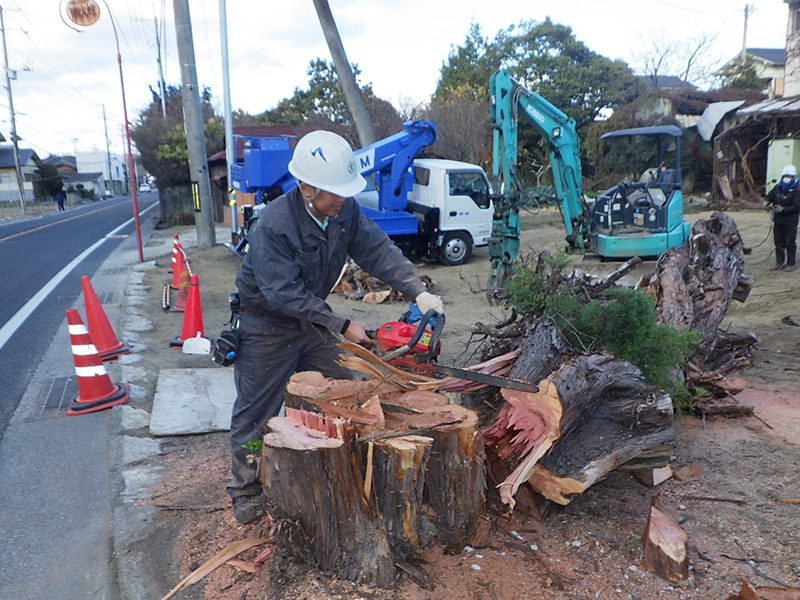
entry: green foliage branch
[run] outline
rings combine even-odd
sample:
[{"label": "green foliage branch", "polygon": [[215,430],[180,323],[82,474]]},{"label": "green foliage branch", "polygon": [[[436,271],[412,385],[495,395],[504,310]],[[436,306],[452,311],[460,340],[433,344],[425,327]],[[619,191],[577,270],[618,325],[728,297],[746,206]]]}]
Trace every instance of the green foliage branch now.
[{"label": "green foliage branch", "polygon": [[553,256],[541,252],[535,259],[520,262],[513,277],[506,285],[506,302],[528,318],[550,318],[574,348],[587,352],[605,351],[630,362],[638,367],[647,383],[658,386],[670,392],[678,407],[686,407],[690,395],[681,376],[682,368],[694,352],[703,335],[694,330],[679,330],[657,323],[652,297],[641,291],[622,287],[608,288],[598,300],[582,301],[564,274],[570,262],[565,253]]}]

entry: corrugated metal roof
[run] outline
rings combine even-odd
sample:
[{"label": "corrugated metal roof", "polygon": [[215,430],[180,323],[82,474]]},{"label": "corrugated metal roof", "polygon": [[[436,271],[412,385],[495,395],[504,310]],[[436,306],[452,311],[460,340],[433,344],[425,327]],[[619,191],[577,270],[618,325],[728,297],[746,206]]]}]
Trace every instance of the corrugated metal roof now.
[{"label": "corrugated metal roof", "polygon": [[734,101],[718,102],[709,105],[705,110],[697,125],[698,132],[705,141],[710,141],[718,123],[723,119],[726,114],[742,106],[746,102],[743,100],[738,100]]},{"label": "corrugated metal roof", "polygon": [[800,113],[800,96],[793,96],[788,98],[774,99],[766,100],[756,104],[740,109],[737,113],[742,115],[757,114],[767,114]]},{"label": "corrugated metal roof", "polygon": [[747,48],[746,51],[748,55],[760,58],[768,62],[779,64],[785,64],[785,48]]}]

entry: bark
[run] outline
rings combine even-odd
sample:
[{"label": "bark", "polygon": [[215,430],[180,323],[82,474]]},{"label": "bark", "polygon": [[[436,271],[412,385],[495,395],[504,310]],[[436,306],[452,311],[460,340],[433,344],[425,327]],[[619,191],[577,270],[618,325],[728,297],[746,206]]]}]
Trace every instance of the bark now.
[{"label": "bark", "polygon": [[343,440],[330,438],[286,417],[275,417],[268,422],[269,432],[264,437],[261,468],[264,492],[276,508],[277,515],[298,525],[301,539],[283,539],[284,546],[294,547],[296,555],[310,554],[314,562],[321,570],[331,572],[344,579],[384,587],[390,586],[395,580],[394,565],[385,528],[373,511],[364,492],[362,470]]},{"label": "bark", "polygon": [[389,535],[390,544],[395,554],[408,558],[417,558],[423,545],[422,528],[421,524],[423,492],[428,462],[433,441],[431,437],[415,436],[403,436],[366,444],[374,444],[373,475],[377,508]]}]

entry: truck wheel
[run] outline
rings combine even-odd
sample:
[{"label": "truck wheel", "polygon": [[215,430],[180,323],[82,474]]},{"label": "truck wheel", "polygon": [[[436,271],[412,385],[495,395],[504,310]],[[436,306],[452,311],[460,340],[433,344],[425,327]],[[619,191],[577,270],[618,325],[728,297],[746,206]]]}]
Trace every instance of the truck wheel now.
[{"label": "truck wheel", "polygon": [[458,266],[464,264],[472,254],[472,241],[470,235],[464,232],[452,232],[445,235],[440,250],[440,261],[444,264],[450,266]]}]

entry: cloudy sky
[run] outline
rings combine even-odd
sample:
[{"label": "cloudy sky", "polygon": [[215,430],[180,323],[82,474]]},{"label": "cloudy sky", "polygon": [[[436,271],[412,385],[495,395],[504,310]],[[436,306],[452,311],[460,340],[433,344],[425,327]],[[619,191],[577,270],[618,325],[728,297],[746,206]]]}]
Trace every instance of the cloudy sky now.
[{"label": "cloudy sky", "polygon": [[[452,47],[462,43],[472,21],[479,23],[486,37],[522,20],[549,18],[572,27],[576,37],[597,53],[632,63],[650,39],[686,40],[702,35],[717,36],[706,58],[720,65],[741,51],[745,1],[715,0],[559,0],[555,2],[505,0],[329,0],[350,62],[359,65],[362,83],[372,83],[375,94],[396,104],[425,101],[434,91],[440,68]],[[21,146],[34,148],[40,156],[106,148],[105,128],[112,153],[123,151],[122,97],[113,30],[106,5],[100,0],[102,19],[79,34],[62,21],[64,0],[2,0],[10,71],[17,71],[12,90]],[[298,87],[307,88],[307,63],[318,57],[331,59],[311,0],[227,0],[232,105],[253,114],[271,108]],[[119,35],[129,119],[132,123],[151,98],[148,86],[158,86],[156,20],[167,46],[161,53],[166,82],[173,85],[180,84],[172,0],[105,0],[113,15]],[[199,84],[209,86],[221,109],[222,102],[219,18],[219,0],[190,0]],[[787,6],[783,0],[749,0],[754,9],[749,20],[747,46],[779,48],[785,44]],[[10,127],[8,96],[0,93],[0,131],[8,138]]]}]

